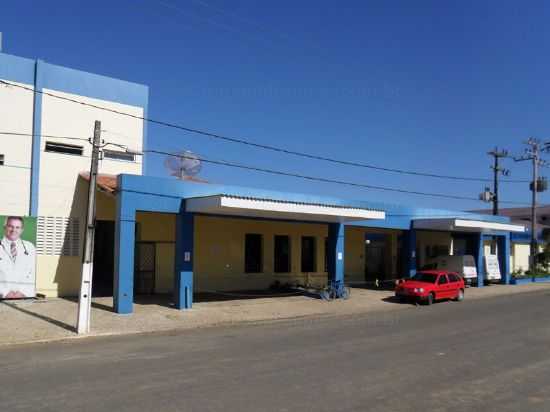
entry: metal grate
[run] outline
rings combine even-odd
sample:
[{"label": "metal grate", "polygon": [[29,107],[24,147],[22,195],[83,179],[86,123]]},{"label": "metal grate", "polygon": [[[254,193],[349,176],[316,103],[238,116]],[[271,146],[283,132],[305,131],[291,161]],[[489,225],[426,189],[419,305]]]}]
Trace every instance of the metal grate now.
[{"label": "metal grate", "polygon": [[52,255],[75,256],[79,256],[80,238],[79,218],[75,218],[44,216],[37,217],[37,253],[43,255]]}]

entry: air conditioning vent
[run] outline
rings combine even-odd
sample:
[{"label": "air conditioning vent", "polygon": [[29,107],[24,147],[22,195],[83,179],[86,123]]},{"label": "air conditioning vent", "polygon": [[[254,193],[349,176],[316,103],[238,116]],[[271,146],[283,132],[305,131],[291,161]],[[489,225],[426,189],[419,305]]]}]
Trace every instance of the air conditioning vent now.
[{"label": "air conditioning vent", "polygon": [[37,217],[37,253],[43,255],[79,256],[80,238],[79,218],[74,218],[43,216]]}]

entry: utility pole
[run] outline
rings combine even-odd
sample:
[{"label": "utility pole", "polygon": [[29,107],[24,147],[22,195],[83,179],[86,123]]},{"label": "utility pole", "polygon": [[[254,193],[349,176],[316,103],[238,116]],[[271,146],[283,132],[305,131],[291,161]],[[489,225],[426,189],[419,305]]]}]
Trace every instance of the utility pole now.
[{"label": "utility pole", "polygon": [[493,171],[494,176],[493,187],[493,194],[492,198],[493,206],[493,215],[498,215],[499,211],[499,198],[498,179],[500,173],[504,176],[508,176],[511,172],[507,169],[499,167],[499,162],[500,158],[508,157],[508,150],[502,150],[500,152],[496,146],[495,149],[487,153],[494,158],[494,164],[490,167]]},{"label": "utility pole", "polygon": [[101,140],[101,122],[96,120],[94,127],[94,133],[92,142],[92,152],[89,179],[89,189],[84,248],[79,299],[77,327],[77,333],[82,334],[89,333],[90,329],[91,298],[92,290],[93,256],[94,239],[95,231],[96,199],[96,185],[98,169]]},{"label": "utility pole", "polygon": [[532,192],[531,217],[531,230],[530,253],[530,259],[529,264],[531,273],[534,274],[536,267],[536,255],[538,250],[536,229],[537,225],[537,193],[545,191],[547,188],[547,182],[545,178],[540,178],[538,171],[539,166],[546,166],[547,162],[540,157],[542,152],[549,152],[550,144],[548,143],[543,144],[539,139],[529,138],[525,144],[528,145],[523,156],[513,158],[516,161],[521,161],[532,160],[532,181],[530,185],[530,189]]}]

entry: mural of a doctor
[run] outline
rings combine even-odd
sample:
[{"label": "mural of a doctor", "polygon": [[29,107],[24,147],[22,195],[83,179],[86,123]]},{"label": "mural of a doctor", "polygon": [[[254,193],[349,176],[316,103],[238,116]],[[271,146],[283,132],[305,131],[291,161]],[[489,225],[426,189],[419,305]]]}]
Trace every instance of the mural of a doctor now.
[{"label": "mural of a doctor", "polygon": [[31,242],[21,239],[24,229],[24,221],[22,217],[16,216],[8,216],[5,221],[3,237],[0,242],[0,299],[10,299],[30,297],[34,297],[35,293],[35,247]]}]

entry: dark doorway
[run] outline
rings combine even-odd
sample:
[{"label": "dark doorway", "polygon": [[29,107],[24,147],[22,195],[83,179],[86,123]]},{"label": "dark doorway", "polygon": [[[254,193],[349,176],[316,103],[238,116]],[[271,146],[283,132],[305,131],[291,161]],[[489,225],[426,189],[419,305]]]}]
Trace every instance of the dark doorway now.
[{"label": "dark doorway", "polygon": [[274,271],[277,273],[291,273],[290,245],[290,240],[289,236],[283,235],[276,235],[274,241]]},{"label": "dark doorway", "polygon": [[382,280],[386,279],[386,255],[387,251],[386,246],[386,236],[382,234],[367,234],[365,244],[365,279],[368,281]]},{"label": "dark doorway", "polygon": [[144,295],[153,294],[155,289],[155,279],[156,257],[156,245],[152,242],[137,242],[135,250],[135,261],[134,294],[139,295]]},{"label": "dark doorway", "polygon": [[97,220],[94,241],[93,277],[92,286],[92,297],[98,297],[113,296],[114,267],[114,251],[115,221],[109,221]]}]

